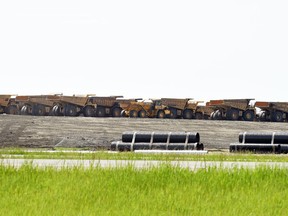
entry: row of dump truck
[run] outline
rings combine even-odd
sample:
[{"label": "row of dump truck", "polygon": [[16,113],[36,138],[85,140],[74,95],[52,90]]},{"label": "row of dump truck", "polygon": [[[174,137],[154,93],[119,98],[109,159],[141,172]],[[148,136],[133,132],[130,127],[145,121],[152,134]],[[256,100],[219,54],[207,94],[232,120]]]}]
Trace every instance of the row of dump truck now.
[{"label": "row of dump truck", "polygon": [[211,100],[205,103],[200,101],[196,101],[190,98],[174,98],[146,99],[139,98],[127,99],[122,96],[106,96],[84,95],[77,95],[69,96],[61,94],[53,94],[51,95],[0,95],[0,113],[19,115],[50,116],[72,116],[99,117],[120,117],[143,118],[167,118],[200,119],[223,120],[228,120],[259,121],[288,122],[288,102],[271,102],[255,101],[255,99],[233,99]]}]

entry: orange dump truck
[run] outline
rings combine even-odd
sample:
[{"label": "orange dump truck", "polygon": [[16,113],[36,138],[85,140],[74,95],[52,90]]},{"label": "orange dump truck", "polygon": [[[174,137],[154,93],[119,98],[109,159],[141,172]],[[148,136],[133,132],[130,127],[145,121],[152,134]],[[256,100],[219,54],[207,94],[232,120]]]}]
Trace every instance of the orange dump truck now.
[{"label": "orange dump truck", "polygon": [[213,108],[209,106],[209,102],[203,103],[205,102],[199,102],[196,107],[195,114],[195,119],[201,120],[202,119],[210,119],[211,113],[215,111],[214,110]]},{"label": "orange dump truck", "polygon": [[239,120],[250,121],[254,121],[256,114],[255,108],[253,104],[251,102],[255,99],[224,99],[220,100],[210,100],[208,104],[209,107],[213,108],[214,111],[211,114],[210,118],[213,120],[222,120],[220,119],[227,120],[235,120],[233,121]]},{"label": "orange dump truck", "polygon": [[47,97],[47,100],[52,102],[53,104],[53,106],[51,111],[51,115],[56,116],[79,116],[83,111],[87,103],[88,99],[88,95],[75,95],[71,96],[59,95],[51,95]]},{"label": "orange dump truck", "polygon": [[20,114],[23,115],[27,115],[42,116],[51,115],[52,109],[54,104],[53,101],[47,99],[51,96],[59,98],[61,96],[53,95],[21,95],[16,97],[15,101],[23,105],[21,105]]},{"label": "orange dump truck", "polygon": [[122,108],[120,106],[118,101],[116,100],[119,98],[123,98],[123,96],[90,96],[88,99],[87,103],[83,110],[83,112],[84,116],[89,117],[93,116],[100,117],[121,117]]},{"label": "orange dump truck", "polygon": [[255,107],[259,108],[260,110],[261,111],[257,112],[257,117],[259,121],[265,121],[280,122],[287,121],[288,115],[288,102],[272,102],[258,101],[255,103]]}]

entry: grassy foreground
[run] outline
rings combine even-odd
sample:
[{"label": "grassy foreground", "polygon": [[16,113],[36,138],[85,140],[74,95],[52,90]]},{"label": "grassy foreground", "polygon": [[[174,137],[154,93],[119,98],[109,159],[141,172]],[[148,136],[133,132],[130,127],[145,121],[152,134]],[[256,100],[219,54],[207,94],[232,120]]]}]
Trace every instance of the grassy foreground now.
[{"label": "grassy foreground", "polygon": [[7,158],[35,159],[76,159],[99,160],[103,159],[106,160],[154,160],[169,161],[173,160],[178,161],[237,161],[243,161],[272,162],[288,162],[287,154],[256,154],[248,153],[244,154],[238,153],[211,153],[202,155],[176,154],[150,154],[129,152],[113,153],[105,151],[96,151],[88,153],[82,153],[74,149],[67,151],[67,149],[60,149],[57,151],[52,151],[48,152],[42,149],[38,150],[34,149],[30,151],[24,148],[20,148],[16,149],[12,148],[0,148],[0,159]]},{"label": "grassy foreground", "polygon": [[288,171],[284,169],[273,168],[241,169],[228,170],[224,169],[211,169],[192,172],[186,169],[175,168],[165,165],[159,168],[142,169],[138,170],[132,167],[107,169],[99,168],[84,169],[80,167],[74,168],[64,168],[57,170],[51,168],[41,169],[26,165],[18,169],[11,167],[4,167],[0,165],[0,215],[109,215],[208,215],[287,215],[288,189]]}]

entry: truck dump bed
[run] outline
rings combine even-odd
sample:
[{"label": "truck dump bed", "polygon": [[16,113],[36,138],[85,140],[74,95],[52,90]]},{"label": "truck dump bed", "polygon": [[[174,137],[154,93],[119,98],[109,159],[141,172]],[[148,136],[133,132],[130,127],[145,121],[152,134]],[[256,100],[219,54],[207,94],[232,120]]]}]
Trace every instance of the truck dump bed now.
[{"label": "truck dump bed", "polygon": [[269,102],[257,101],[255,104],[255,106],[261,109],[265,110],[270,109],[268,110],[272,109],[279,110],[279,111],[288,112],[288,102]]},{"label": "truck dump bed", "polygon": [[234,108],[241,110],[246,110],[249,106],[250,101],[255,99],[223,99],[221,100],[210,100],[208,104],[207,105],[211,107],[219,107],[224,108],[226,109],[231,107]]},{"label": "truck dump bed", "polygon": [[176,98],[161,98],[162,105],[169,107],[178,108],[176,109],[184,110],[189,100],[192,100],[189,98],[182,99]]},{"label": "truck dump bed", "polygon": [[206,102],[205,104],[198,104],[196,110],[196,112],[200,112],[206,115],[210,116],[210,114],[215,110],[210,106],[210,102]]},{"label": "truck dump bed", "polygon": [[188,109],[196,110],[197,107],[199,103],[198,101],[189,100],[187,103],[185,108]]},{"label": "truck dump bed", "polygon": [[118,99],[116,98],[121,98],[124,96],[112,96],[104,97],[92,96],[94,97],[89,97],[89,101],[94,104],[97,104],[99,106],[112,107],[116,102],[120,102],[116,100]]},{"label": "truck dump bed", "polygon": [[[88,98],[88,96],[63,96],[63,95],[59,97],[59,101],[61,102],[68,103],[84,107],[86,105]],[[49,99],[51,98],[50,96]]]},{"label": "truck dump bed", "polygon": [[120,107],[125,110],[126,109],[130,107],[128,106],[130,106],[132,102],[136,102],[140,100],[142,100],[142,98],[124,99],[126,98],[117,98],[116,101],[118,102]]},{"label": "truck dump bed", "polygon": [[8,106],[10,98],[13,96],[11,95],[0,95],[0,106],[6,107],[7,106]]},{"label": "truck dump bed", "polygon": [[16,96],[16,102],[31,103],[36,104],[40,104],[46,106],[52,107],[53,105],[53,101],[49,100],[47,100],[48,96],[48,95],[27,95],[23,96]]}]

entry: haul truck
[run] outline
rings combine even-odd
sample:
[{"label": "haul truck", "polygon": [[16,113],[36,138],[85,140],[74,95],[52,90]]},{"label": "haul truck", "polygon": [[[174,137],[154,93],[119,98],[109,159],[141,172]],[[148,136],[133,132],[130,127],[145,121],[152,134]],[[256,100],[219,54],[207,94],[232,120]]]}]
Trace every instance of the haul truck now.
[{"label": "haul truck", "polygon": [[259,121],[265,121],[280,122],[287,121],[288,115],[288,102],[268,102],[258,101],[255,103],[255,107],[260,108],[260,110],[257,114],[257,119],[258,117]]},{"label": "haul truck", "polygon": [[193,116],[193,110],[191,114],[191,108],[190,110],[188,106],[187,108],[188,101],[192,99],[190,98],[161,98],[161,102],[163,107],[164,107],[164,111],[166,115],[167,118],[173,118],[173,119],[177,118],[181,118],[183,117],[183,113],[185,114],[185,118],[192,118]]},{"label": "haul truck", "polygon": [[122,109],[119,104],[119,103],[116,98],[123,98],[123,96],[90,96],[88,99],[87,103],[83,110],[83,112],[84,116],[89,117],[95,116],[98,117],[121,117],[121,113]]},{"label": "haul truck", "polygon": [[138,117],[138,114],[141,109],[142,111],[142,107],[141,105],[143,101],[143,99],[141,98],[128,98],[130,99],[124,98],[117,98],[117,101],[121,109],[122,109],[121,114],[122,117]]},{"label": "haul truck", "polygon": [[52,109],[54,104],[55,103],[51,100],[46,99],[51,96],[57,98],[58,100],[60,96],[58,95],[25,95],[23,96],[17,96],[16,98],[16,102],[21,103],[22,103],[22,106],[20,110],[20,114],[23,115],[27,115],[42,116],[51,115]]},{"label": "haul truck", "polygon": [[214,110],[213,108],[209,106],[209,102],[203,103],[205,102],[199,102],[197,105],[195,112],[195,119],[201,120],[202,119],[210,119],[211,114]]},{"label": "haul truck", "polygon": [[131,100],[126,100],[120,101],[120,106],[122,107],[124,115],[129,117],[136,118],[136,117],[145,118],[149,117],[150,118],[165,118],[165,113],[160,99],[149,99],[145,100],[139,99],[129,99]]},{"label": "haul truck", "polygon": [[124,116],[133,117],[148,118],[146,117],[153,118],[179,118],[192,119],[194,116],[195,110],[197,106],[197,102],[193,101],[189,99],[165,98],[155,99],[143,100],[141,99],[123,100],[119,102],[121,107],[123,110]]},{"label": "haul truck", "polygon": [[253,121],[255,117],[255,108],[252,102],[255,99],[226,99],[222,100],[210,100],[208,104],[211,108],[215,109],[214,110],[211,114],[210,118],[213,120],[222,120],[220,119],[227,120],[236,120]]},{"label": "haul truck", "polygon": [[84,110],[88,100],[88,95],[82,96],[84,95],[80,95],[66,96],[62,95],[58,96],[53,95],[51,96],[47,96],[47,100],[48,100],[53,102],[52,112],[51,110],[51,115],[56,116],[79,116],[83,111]]},{"label": "haul truck", "polygon": [[7,114],[12,114],[14,115],[19,114],[19,107],[15,100],[15,96],[13,95],[0,95],[0,114],[6,113]]}]

